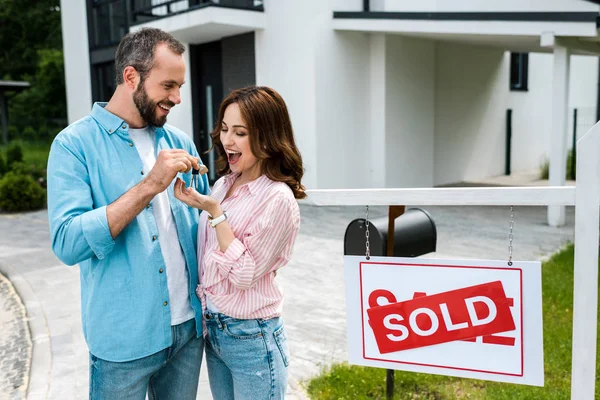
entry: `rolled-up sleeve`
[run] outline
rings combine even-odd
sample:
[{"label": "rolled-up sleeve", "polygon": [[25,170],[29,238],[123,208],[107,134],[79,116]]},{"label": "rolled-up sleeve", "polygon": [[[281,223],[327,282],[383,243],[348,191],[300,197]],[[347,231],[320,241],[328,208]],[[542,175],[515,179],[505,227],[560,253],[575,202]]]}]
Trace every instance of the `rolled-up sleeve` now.
[{"label": "rolled-up sleeve", "polygon": [[208,253],[206,257],[207,267],[214,267],[235,286],[243,290],[251,288],[263,276],[276,270],[287,263],[291,257],[294,242],[298,232],[300,219],[299,210],[295,200],[280,195],[271,200],[267,206],[255,218],[249,229],[249,233],[243,238],[236,238],[224,252],[217,249]]},{"label": "rolled-up sleeve", "polygon": [[106,214],[106,206],[93,209],[93,201],[86,164],[82,156],[77,154],[74,150],[57,138],[52,145],[48,163],[48,210],[53,251],[60,260],[68,265],[74,265],[94,256],[101,259],[113,250],[115,243],[111,235]]}]

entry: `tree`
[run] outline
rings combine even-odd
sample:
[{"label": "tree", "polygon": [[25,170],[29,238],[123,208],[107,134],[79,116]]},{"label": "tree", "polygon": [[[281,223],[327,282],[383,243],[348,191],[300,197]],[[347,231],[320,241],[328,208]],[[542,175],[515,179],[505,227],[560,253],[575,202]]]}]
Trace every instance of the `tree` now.
[{"label": "tree", "polygon": [[25,76],[23,77],[32,82],[32,87],[13,97],[10,102],[10,114],[11,124],[21,127],[30,126],[40,129],[64,124],[66,116],[66,101],[64,75],[64,61],[62,51],[53,49],[43,49],[38,51],[38,64],[34,77]]},{"label": "tree", "polygon": [[19,132],[27,126],[33,127],[42,138],[53,135],[55,128],[66,123],[66,104],[60,11],[60,0],[0,0],[0,79],[23,80],[31,82],[30,88],[9,99],[9,125],[17,127]]},{"label": "tree", "polygon": [[60,0],[0,0],[0,78],[16,80],[22,79],[25,75],[34,76],[39,62],[39,50],[46,49],[62,50],[62,36],[60,14]]}]

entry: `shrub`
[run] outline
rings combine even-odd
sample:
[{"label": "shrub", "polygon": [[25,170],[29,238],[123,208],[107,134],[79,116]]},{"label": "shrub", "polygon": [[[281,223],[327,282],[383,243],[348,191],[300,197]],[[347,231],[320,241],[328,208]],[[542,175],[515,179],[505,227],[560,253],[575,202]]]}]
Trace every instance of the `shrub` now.
[{"label": "shrub", "polygon": [[[577,156],[576,155],[573,150],[574,149],[570,149],[567,155],[566,168],[566,180],[570,180],[573,178],[571,174],[572,170],[572,158]],[[540,179],[546,180],[549,179],[549,161],[546,157],[540,166]],[[575,171],[573,171],[575,178],[576,176],[576,165],[575,167]]]},{"label": "shrub", "polygon": [[569,180],[576,178],[576,164],[572,167],[573,157],[575,157],[575,163],[576,161],[576,153],[571,149],[568,153],[567,159],[567,163],[566,168],[567,172],[566,179]]},{"label": "shrub", "polygon": [[23,162],[23,151],[21,143],[17,141],[12,141],[8,146],[6,152],[6,156],[7,158],[6,163],[9,169],[11,165],[15,162]]},{"label": "shrub", "polygon": [[46,192],[31,176],[19,174],[14,172],[8,172],[0,181],[0,209],[5,211],[12,212],[35,210],[43,208],[46,202]]},{"label": "shrub", "polygon": [[3,155],[1,151],[0,154],[0,177],[2,177],[7,171],[7,166]]},{"label": "shrub", "polygon": [[38,138],[38,134],[36,130],[32,127],[28,126],[23,129],[22,136],[25,141],[33,142],[37,140]]},{"label": "shrub", "polygon": [[20,133],[17,127],[13,125],[9,125],[7,130],[8,136],[8,140],[15,140],[20,139]]},{"label": "shrub", "polygon": [[549,160],[546,158],[545,158],[540,167],[540,179],[545,180],[549,179]]},{"label": "shrub", "polygon": [[19,162],[15,162],[9,167],[7,172],[14,172],[20,175],[29,175],[36,179],[40,178],[45,177],[46,173],[45,172],[45,168],[41,167],[36,164],[32,163]]},{"label": "shrub", "polygon": [[41,187],[46,188],[46,168],[34,163],[15,162],[10,166],[9,171],[19,175],[27,175],[32,177]]}]

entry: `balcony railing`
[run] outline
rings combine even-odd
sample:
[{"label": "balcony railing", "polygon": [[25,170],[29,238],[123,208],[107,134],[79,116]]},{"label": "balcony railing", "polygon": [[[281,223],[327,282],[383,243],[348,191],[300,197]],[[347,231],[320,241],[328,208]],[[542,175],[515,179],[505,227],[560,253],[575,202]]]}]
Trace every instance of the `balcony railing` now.
[{"label": "balcony railing", "polygon": [[132,0],[131,24],[138,24],[161,18],[186,12],[206,7],[212,6],[258,11],[263,11],[263,0],[150,0]]}]

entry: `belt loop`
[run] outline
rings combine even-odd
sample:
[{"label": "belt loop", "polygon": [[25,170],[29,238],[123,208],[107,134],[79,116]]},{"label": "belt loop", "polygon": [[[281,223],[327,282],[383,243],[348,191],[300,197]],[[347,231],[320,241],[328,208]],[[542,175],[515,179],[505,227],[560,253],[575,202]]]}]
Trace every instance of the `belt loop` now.
[{"label": "belt loop", "polygon": [[221,314],[219,313],[215,313],[214,312],[213,317],[215,320],[219,329],[222,330],[223,330],[223,323],[221,319]]}]

